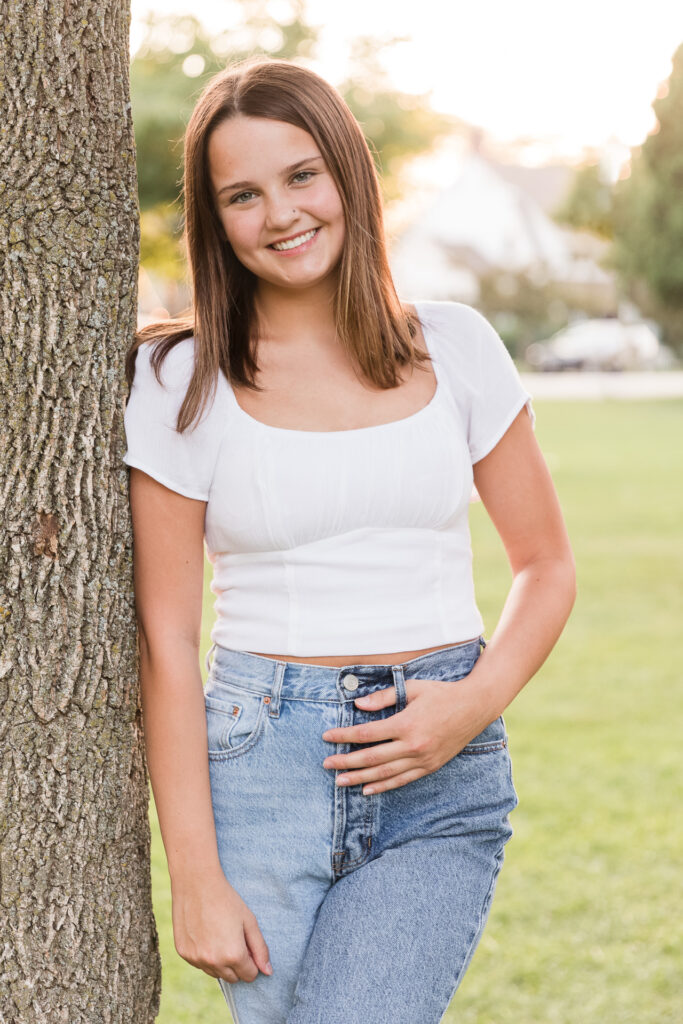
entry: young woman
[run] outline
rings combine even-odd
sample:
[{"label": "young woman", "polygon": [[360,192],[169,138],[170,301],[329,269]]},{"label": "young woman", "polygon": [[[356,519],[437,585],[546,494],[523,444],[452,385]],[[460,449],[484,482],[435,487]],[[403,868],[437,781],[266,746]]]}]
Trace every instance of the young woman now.
[{"label": "young woman", "polygon": [[[516,804],[503,711],[548,657],[576,598],[573,556],[554,487],[534,435],[532,403],[498,334],[478,311],[461,302],[398,301],[388,266],[378,179],[361,129],[335,88],[295,63],[258,58],[229,67],[212,79],[200,97],[186,132],[184,186],[187,249],[194,291],[190,315],[142,329],[126,360],[130,394],[125,413],[135,556],[135,593],[140,630],[141,684],[148,765],[171,877],[174,938],[179,955],[218,979],[236,1024],[431,1024],[441,1020],[482,935]],[[487,644],[474,595],[467,511],[474,484],[505,546],[514,578],[499,621]],[[212,567],[216,617],[207,686],[203,692],[198,658],[205,541]]]}]

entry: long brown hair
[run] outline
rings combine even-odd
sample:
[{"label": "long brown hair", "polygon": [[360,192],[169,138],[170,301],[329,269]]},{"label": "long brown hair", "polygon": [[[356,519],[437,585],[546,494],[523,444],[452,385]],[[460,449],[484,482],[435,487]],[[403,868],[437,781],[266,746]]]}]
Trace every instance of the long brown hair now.
[{"label": "long brown hair", "polygon": [[365,377],[382,389],[399,385],[398,368],[427,361],[431,358],[415,346],[416,316],[399,301],[391,275],[384,231],[381,190],[371,153],[359,124],[338,91],[317,74],[294,63],[258,55],[236,62],[214,76],[202,91],[186,129],[184,141],[184,237],[192,289],[192,306],[177,317],[148,325],[137,332],[124,362],[129,388],[133,380],[137,347],[144,342],[155,342],[151,362],[158,381],[161,362],[178,342],[194,334],[194,370],[175,427],[183,432],[202,411],[221,370],[231,384],[262,390],[257,384],[254,294],[258,278],[236,258],[225,236],[214,202],[207,155],[209,137],[214,129],[237,114],[287,122],[308,132],[317,144],[342,200],[346,234],[339,264],[333,309],[338,337]]}]

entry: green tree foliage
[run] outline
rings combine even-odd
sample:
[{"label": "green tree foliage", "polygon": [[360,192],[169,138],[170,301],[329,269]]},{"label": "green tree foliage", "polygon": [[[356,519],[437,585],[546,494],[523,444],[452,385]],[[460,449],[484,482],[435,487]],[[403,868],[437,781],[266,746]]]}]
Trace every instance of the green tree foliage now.
[{"label": "green tree foliage", "polygon": [[609,261],[620,275],[625,286],[647,315],[654,317],[662,325],[664,341],[683,352],[683,43],[672,57],[672,72],[667,82],[663,84],[652,106],[657,118],[656,126],[642,145],[633,151],[630,176],[618,182],[615,188],[614,245]]},{"label": "green tree foliage", "polygon": [[553,217],[557,222],[566,224],[577,229],[589,230],[605,238],[612,238],[614,230],[613,195],[613,186],[606,178],[599,163],[592,163],[580,167],[574,176],[567,196],[553,213]]}]

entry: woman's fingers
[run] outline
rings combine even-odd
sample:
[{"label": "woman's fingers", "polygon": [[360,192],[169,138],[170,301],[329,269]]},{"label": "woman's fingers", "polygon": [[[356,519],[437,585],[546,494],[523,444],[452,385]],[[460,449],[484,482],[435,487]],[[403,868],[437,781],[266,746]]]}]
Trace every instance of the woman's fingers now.
[{"label": "woman's fingers", "polygon": [[392,721],[404,713],[400,712],[386,719],[345,727],[338,727],[327,730],[322,734],[322,739],[328,742],[338,744],[342,743],[359,744],[370,743],[392,739],[397,735],[397,725]]},{"label": "woman's fingers", "polygon": [[[337,785],[355,785],[383,781],[409,771],[416,770],[414,760],[407,758],[399,758],[371,767],[365,767],[354,770],[344,771],[343,775],[338,775],[335,781]],[[422,769],[419,774],[423,774]]]},{"label": "woman's fingers", "polygon": [[[421,694],[423,682],[429,684],[430,680],[412,679],[406,682],[406,706],[403,710],[383,719],[346,727],[339,727],[326,730],[322,735],[323,740],[336,743],[369,743],[393,738],[402,730],[406,722],[405,715],[410,709],[410,701]],[[365,711],[373,711],[386,707],[396,705],[396,686],[391,686],[354,700],[358,708]]]},{"label": "woman's fingers", "polygon": [[401,787],[429,773],[423,769],[413,769],[381,781],[373,782],[362,790],[363,794],[369,794],[381,792]]},{"label": "woman's fingers", "polygon": [[[386,718],[352,726],[330,729],[322,734],[322,738],[330,743],[358,744],[360,748],[343,754],[332,754],[323,760],[323,767],[344,773],[336,776],[336,785],[355,785],[369,783],[387,789],[401,784],[387,785],[385,780],[401,778],[412,771],[411,779],[427,773],[428,769],[424,764],[416,765],[415,760],[425,758],[428,745],[426,737],[415,735],[415,704]],[[357,698],[355,703],[363,709],[376,710],[396,703],[396,688],[392,686],[375,692],[364,698]],[[411,686],[420,689],[421,680],[410,680]]]},{"label": "woman's fingers", "polygon": [[244,922],[244,929],[245,939],[251,955],[255,964],[262,973],[268,974],[272,974],[272,965],[270,964],[269,951],[258,924],[256,917],[252,912],[251,916],[247,915]]},{"label": "woman's fingers", "polygon": [[331,754],[323,762],[323,768],[344,771],[362,768],[371,768],[389,763],[393,763],[399,758],[410,758],[415,756],[416,752],[412,751],[405,742],[398,740],[394,740],[390,742],[370,747],[366,747],[343,754]]},{"label": "woman's fingers", "polygon": [[[355,699],[354,703],[362,710],[374,710],[397,704],[397,696],[396,687],[393,685]],[[418,684],[429,681],[427,680],[410,678],[410,680],[405,680],[406,697],[408,702],[421,688]]]},{"label": "woman's fingers", "polygon": [[357,706],[363,710],[373,710],[382,708],[396,704],[396,686],[391,686],[357,698],[353,701]]}]

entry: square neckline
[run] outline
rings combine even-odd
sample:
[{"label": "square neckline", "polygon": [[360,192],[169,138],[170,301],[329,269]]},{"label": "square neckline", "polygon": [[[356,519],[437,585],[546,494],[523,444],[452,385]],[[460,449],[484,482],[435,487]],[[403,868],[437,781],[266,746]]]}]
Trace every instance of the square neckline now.
[{"label": "square neckline", "polygon": [[432,411],[440,401],[443,390],[440,374],[435,365],[437,361],[429,337],[429,330],[425,324],[421,310],[423,304],[420,300],[413,302],[422,331],[426,349],[430,356],[436,382],[435,390],[427,404],[413,413],[399,419],[377,424],[361,427],[332,430],[308,430],[297,428],[288,428],[271,425],[257,419],[243,409],[238,402],[231,384],[226,381],[233,404],[238,414],[244,419],[262,430],[284,434],[304,435],[322,437],[366,434],[371,431],[375,431],[399,426],[403,424],[410,423]]}]

